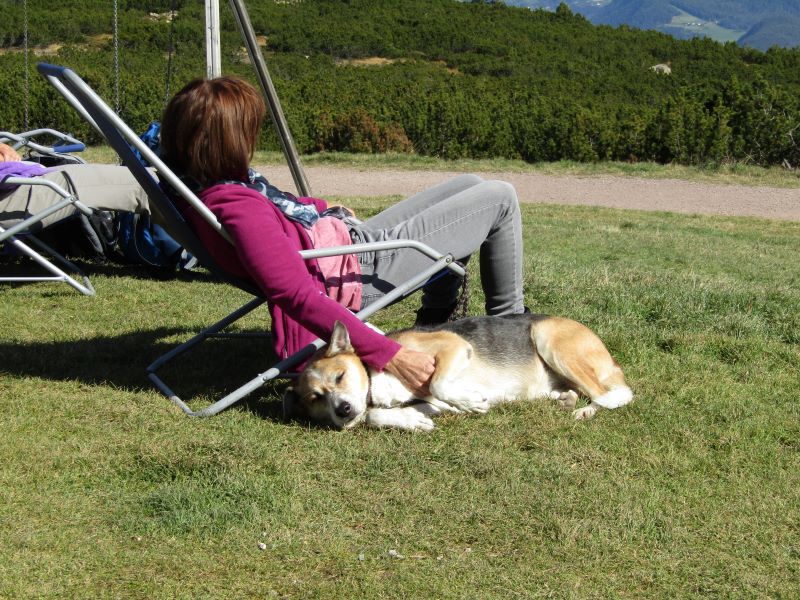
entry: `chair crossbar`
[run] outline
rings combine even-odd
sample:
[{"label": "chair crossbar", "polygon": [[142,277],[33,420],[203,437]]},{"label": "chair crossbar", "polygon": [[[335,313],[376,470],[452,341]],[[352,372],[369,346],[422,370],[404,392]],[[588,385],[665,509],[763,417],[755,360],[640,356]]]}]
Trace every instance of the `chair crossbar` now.
[{"label": "chair crossbar", "polygon": [[62,282],[66,283],[81,293],[88,296],[94,296],[96,292],[88,278],[79,268],[57,252],[33,236],[29,236],[27,241],[40,247],[58,261],[82,278],[83,283],[79,283],[76,279],[14,236],[6,236],[6,231],[0,226],[0,240],[12,244],[16,249],[54,275],[50,276],[24,276],[0,277],[0,282],[15,282],[19,283],[32,282]]}]

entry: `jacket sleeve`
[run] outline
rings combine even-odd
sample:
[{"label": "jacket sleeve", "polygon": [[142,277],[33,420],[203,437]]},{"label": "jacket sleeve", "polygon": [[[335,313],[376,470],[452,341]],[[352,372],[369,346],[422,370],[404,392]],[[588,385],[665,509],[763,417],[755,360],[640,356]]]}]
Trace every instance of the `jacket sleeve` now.
[{"label": "jacket sleeve", "polygon": [[294,320],[320,338],[329,340],[336,319],[347,327],[354,348],[364,362],[377,369],[383,369],[401,347],[398,343],[371,329],[348,310],[323,293],[324,287],[314,279],[298,252],[297,244],[287,232],[283,215],[257,192],[244,187],[226,186],[224,200],[215,202],[216,194],[204,199],[234,240],[239,260],[268,299]]}]

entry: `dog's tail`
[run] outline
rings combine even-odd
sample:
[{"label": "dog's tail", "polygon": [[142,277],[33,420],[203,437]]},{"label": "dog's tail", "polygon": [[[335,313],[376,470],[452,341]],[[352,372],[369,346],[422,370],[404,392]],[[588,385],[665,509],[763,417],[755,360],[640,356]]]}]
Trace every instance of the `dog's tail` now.
[{"label": "dog's tail", "polygon": [[537,351],[546,364],[557,374],[572,383],[595,404],[603,408],[612,409],[626,405],[633,400],[633,394],[626,382],[622,370],[610,354],[603,343],[590,329],[572,320],[555,317],[551,317],[532,325],[531,336]]},{"label": "dog's tail", "polygon": [[611,383],[607,381],[602,381],[601,384],[609,390],[598,396],[591,398],[592,402],[602,407],[609,409],[615,409],[630,403],[633,399],[633,394],[631,388],[625,383],[624,378],[620,377],[623,380],[619,383]]}]

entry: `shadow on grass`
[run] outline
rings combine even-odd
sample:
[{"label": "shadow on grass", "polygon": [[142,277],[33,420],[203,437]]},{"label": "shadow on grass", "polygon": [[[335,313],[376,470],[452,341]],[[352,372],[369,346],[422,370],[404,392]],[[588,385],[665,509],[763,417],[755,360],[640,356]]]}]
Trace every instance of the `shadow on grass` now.
[{"label": "shadow on grass", "polygon": [[[146,369],[154,360],[197,332],[181,328],[159,328],[120,335],[96,337],[80,340],[20,343],[0,342],[0,372],[19,377],[33,377],[57,381],[78,381],[86,384],[109,386],[135,392],[156,390],[147,379]],[[159,370],[159,376],[187,403],[197,408],[218,399],[269,368],[277,360],[266,337],[246,337],[237,339],[209,339]],[[269,383],[235,405],[267,419],[282,420],[281,394],[288,380],[282,379]]]}]

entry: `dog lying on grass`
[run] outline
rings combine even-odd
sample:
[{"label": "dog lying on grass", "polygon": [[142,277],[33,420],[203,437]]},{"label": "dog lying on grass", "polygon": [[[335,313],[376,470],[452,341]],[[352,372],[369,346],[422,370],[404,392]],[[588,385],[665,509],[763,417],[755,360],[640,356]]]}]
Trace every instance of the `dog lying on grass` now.
[{"label": "dog lying on grass", "polygon": [[[540,315],[521,314],[499,317],[473,317],[430,328],[416,328],[387,334],[406,347],[431,354],[435,357],[436,367],[429,386],[431,396],[417,399],[394,376],[365,367],[352,348],[347,330],[339,321],[335,325],[330,343],[313,356],[293,387],[286,390],[284,404],[287,415],[308,418],[315,422],[344,430],[360,425],[427,431],[435,428],[431,417],[443,413],[484,413],[497,403],[546,397],[555,400],[563,410],[572,410],[575,420],[589,420],[602,408],[612,409],[628,404],[634,398],[621,369],[596,334],[582,324],[565,318]],[[590,399],[586,407],[575,409],[579,394]]]}]

